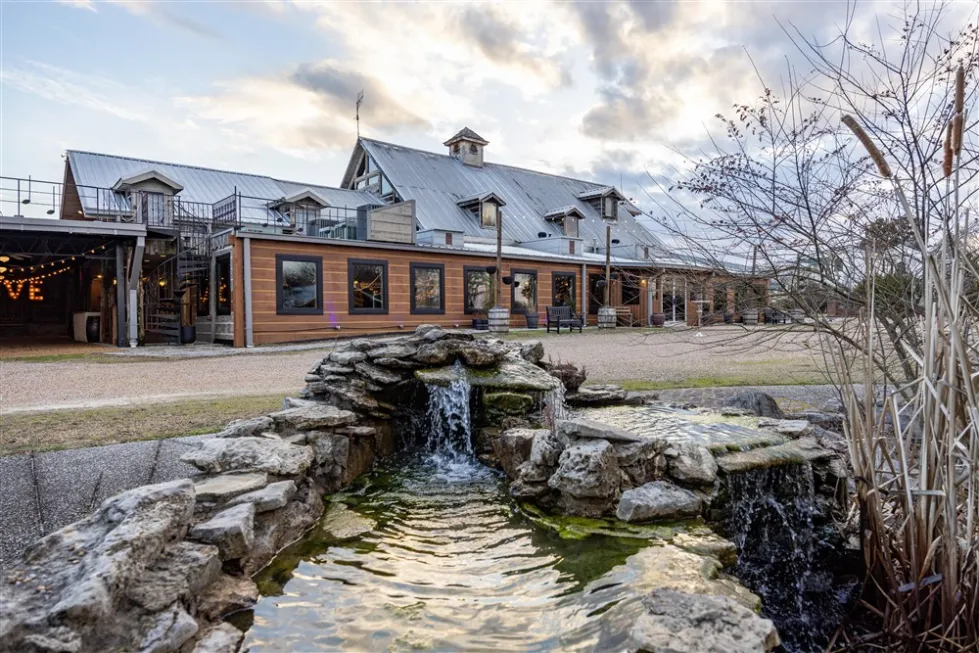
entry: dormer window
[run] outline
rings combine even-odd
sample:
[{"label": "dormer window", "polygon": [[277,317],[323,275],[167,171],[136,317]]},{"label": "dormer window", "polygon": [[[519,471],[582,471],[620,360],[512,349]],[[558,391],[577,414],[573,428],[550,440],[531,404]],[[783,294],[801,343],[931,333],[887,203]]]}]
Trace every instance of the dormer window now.
[{"label": "dormer window", "polygon": [[565,236],[577,238],[579,235],[578,222],[578,218],[571,216],[566,216],[563,221],[563,231]]},{"label": "dormer window", "polygon": [[544,216],[545,220],[561,227],[564,237],[579,238],[579,220],[584,218],[584,214],[579,209],[570,205],[550,210]]},{"label": "dormer window", "polygon": [[495,229],[500,218],[501,209],[506,203],[501,197],[494,193],[490,192],[486,192],[462,199],[457,202],[458,206],[467,210],[478,218],[482,229]]},{"label": "dormer window", "polygon": [[480,218],[480,224],[482,228],[496,228],[499,212],[499,206],[494,202],[489,201],[481,203]]},{"label": "dormer window", "polygon": [[602,218],[608,220],[617,220],[617,211],[618,199],[613,195],[608,195],[603,198],[603,203]]}]

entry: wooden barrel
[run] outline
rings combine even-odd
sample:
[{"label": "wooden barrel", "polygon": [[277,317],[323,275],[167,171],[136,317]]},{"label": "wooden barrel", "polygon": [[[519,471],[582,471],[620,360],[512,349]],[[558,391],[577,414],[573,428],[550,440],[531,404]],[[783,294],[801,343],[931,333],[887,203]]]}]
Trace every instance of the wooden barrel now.
[{"label": "wooden barrel", "polygon": [[598,311],[598,328],[615,328],[617,320],[616,311],[614,307],[601,307]]},{"label": "wooden barrel", "polygon": [[488,319],[489,331],[493,333],[500,333],[505,334],[509,332],[510,314],[509,309],[496,307],[498,308],[491,308],[488,312]]},{"label": "wooden barrel", "polygon": [[749,326],[753,326],[758,324],[758,309],[746,309],[742,312],[743,324]]}]

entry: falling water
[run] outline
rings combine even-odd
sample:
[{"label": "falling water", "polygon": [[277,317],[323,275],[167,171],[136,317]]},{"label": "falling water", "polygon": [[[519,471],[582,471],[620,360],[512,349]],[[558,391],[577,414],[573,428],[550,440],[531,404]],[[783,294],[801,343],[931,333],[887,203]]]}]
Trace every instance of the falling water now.
[{"label": "falling water", "polygon": [[826,543],[814,521],[817,514],[812,467],[807,463],[753,470],[728,476],[728,488],[730,507],[727,528],[739,551],[737,574],[743,583],[762,598],[763,611],[778,627],[785,649],[794,653],[822,652],[840,619],[853,589],[853,582],[835,579],[825,557]]},{"label": "falling water", "polygon": [[470,401],[471,387],[461,366],[457,363],[456,376],[448,386],[431,385],[427,387],[429,395],[425,429],[425,445],[435,458],[454,463],[469,462],[475,460],[471,434]]}]

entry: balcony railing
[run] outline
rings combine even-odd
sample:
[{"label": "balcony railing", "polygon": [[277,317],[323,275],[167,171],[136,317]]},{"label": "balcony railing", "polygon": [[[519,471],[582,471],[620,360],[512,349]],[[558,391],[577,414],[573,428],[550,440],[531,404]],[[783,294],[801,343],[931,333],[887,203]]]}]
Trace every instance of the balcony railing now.
[{"label": "balcony railing", "polygon": [[365,239],[358,226],[358,209],[354,207],[324,207],[319,209],[300,205],[285,205],[281,199],[250,197],[233,191],[228,197],[213,203],[195,202],[180,197],[139,191],[119,192],[112,189],[31,179],[0,176],[0,217],[17,216],[39,218],[83,219],[140,224],[153,228],[181,231],[197,231],[226,232],[230,229],[327,239],[352,240]]}]

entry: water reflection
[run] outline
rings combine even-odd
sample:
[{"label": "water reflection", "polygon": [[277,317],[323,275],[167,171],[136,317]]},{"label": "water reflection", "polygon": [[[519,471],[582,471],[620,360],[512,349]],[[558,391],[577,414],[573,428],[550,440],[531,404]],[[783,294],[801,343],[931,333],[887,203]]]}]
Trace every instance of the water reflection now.
[{"label": "water reflection", "polygon": [[620,565],[646,543],[642,540],[595,537],[572,542],[533,526],[513,509],[500,476],[482,465],[421,453],[394,461],[366,477],[362,488],[348,498],[353,510],[378,522],[376,530],[354,541],[331,546],[314,533],[279,557],[257,580],[265,596],[254,609],[254,620],[244,645],[251,651],[390,651],[413,650],[452,651],[537,651],[614,650],[622,647],[639,606],[627,587],[631,571]]}]

